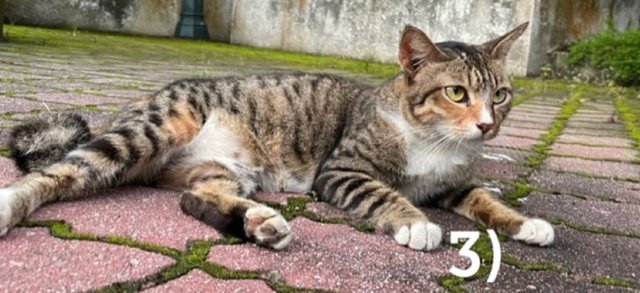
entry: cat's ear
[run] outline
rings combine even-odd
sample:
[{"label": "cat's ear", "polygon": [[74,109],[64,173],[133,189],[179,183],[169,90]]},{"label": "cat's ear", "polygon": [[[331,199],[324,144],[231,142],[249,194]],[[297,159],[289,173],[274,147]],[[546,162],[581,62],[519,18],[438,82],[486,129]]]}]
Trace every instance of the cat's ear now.
[{"label": "cat's ear", "polygon": [[407,25],[404,30],[401,37],[398,56],[400,65],[403,71],[412,79],[416,74],[422,64],[433,62],[441,62],[449,60],[451,59],[444,53],[419,29],[413,26]]},{"label": "cat's ear", "polygon": [[524,32],[528,26],[529,22],[525,22],[517,27],[511,31],[495,39],[485,43],[482,46],[491,57],[495,59],[505,59],[507,56],[512,46],[515,42]]}]

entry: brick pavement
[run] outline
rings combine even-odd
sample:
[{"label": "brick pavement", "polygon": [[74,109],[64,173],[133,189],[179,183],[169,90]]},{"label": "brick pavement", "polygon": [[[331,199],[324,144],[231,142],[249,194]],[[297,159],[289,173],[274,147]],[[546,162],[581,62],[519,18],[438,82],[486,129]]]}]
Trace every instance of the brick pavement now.
[{"label": "brick pavement", "polygon": [[[149,188],[131,187],[102,191],[84,199],[45,206],[0,241],[0,292],[75,291],[98,290],[169,292],[290,292],[305,288],[347,292],[383,292],[494,291],[587,292],[640,290],[640,141],[634,141],[634,131],[640,128],[640,103],[634,94],[582,85],[562,85],[546,91],[542,81],[517,80],[518,92],[526,97],[514,109],[501,135],[485,148],[486,155],[476,168],[477,174],[493,185],[501,186],[503,199],[529,215],[544,217],[556,225],[556,243],[548,248],[530,247],[502,238],[502,267],[494,284],[485,282],[491,261],[487,245],[474,247],[484,260],[480,275],[465,280],[453,276],[448,271],[452,265],[462,266],[467,262],[457,254],[457,247],[447,244],[429,254],[409,250],[349,219],[341,212],[307,197],[260,193],[259,199],[289,212],[296,240],[288,250],[276,252],[228,238],[180,212],[176,193]],[[164,84],[178,78],[300,70],[326,71],[355,77],[374,83],[384,78],[379,75],[315,66],[311,56],[307,65],[276,58],[262,60],[237,51],[236,47],[210,43],[161,40],[81,33],[84,37],[75,41],[70,32],[28,29],[8,26],[9,37],[14,36],[14,43],[0,44],[0,154],[7,157],[7,129],[26,118],[43,113],[73,110],[82,114],[94,127],[103,124],[123,103],[154,91]],[[448,231],[482,228],[450,213],[429,209],[425,210]],[[9,159],[0,156],[0,187],[21,176]],[[107,40],[113,46],[129,44],[150,54],[130,54],[125,48],[105,49],[106,43],[87,45],[90,39]]]}]

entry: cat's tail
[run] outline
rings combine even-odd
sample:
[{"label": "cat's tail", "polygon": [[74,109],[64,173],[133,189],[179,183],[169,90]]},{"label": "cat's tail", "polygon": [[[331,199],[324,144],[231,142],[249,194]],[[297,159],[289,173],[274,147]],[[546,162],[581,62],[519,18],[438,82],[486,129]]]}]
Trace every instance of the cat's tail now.
[{"label": "cat's tail", "polygon": [[42,170],[47,167],[59,161],[69,152],[75,149],[81,144],[89,142],[92,138],[90,129],[86,120],[77,113],[59,113],[31,119],[15,127],[11,133],[10,149],[17,166],[22,170],[28,173],[38,170]]}]

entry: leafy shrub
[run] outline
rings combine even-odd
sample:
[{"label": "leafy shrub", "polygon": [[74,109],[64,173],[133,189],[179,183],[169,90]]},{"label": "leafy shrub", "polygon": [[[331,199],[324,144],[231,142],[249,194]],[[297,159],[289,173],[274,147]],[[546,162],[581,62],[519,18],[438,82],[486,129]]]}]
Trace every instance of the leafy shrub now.
[{"label": "leafy shrub", "polygon": [[570,65],[583,66],[590,66],[596,69],[604,71],[618,84],[627,86],[640,85],[640,29],[629,30],[625,32],[619,32],[611,29],[606,31],[584,39],[576,43],[570,47],[570,52],[567,61]]}]

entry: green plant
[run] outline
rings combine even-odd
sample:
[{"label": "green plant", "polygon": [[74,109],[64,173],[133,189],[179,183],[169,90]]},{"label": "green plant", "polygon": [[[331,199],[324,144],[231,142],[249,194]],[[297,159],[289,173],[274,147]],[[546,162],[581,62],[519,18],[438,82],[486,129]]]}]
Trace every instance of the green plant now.
[{"label": "green plant", "polygon": [[613,28],[603,32],[584,39],[571,46],[567,62],[571,65],[579,66],[586,65],[605,72],[617,83],[625,86],[640,85],[640,29],[635,29],[622,32],[615,31]]}]

